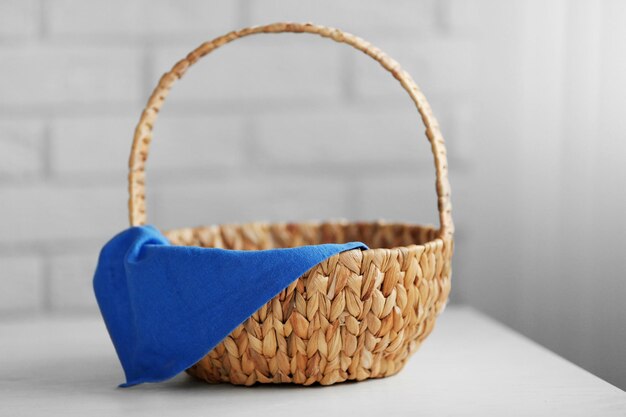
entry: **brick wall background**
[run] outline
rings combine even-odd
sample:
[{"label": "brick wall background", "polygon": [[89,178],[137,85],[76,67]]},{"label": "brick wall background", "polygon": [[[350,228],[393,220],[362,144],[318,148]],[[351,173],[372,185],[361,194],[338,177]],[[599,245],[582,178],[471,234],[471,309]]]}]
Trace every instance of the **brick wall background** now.
[{"label": "brick wall background", "polygon": [[[307,2],[246,0],[226,1],[107,0],[0,0],[0,319],[41,314],[97,314],[90,281],[100,246],[127,225],[126,165],[135,122],[158,76],[199,43],[238,27],[281,20],[308,21],[338,27],[366,38],[398,60],[418,81],[432,104],[448,142],[458,245],[455,261],[454,302],[470,303],[611,382],[626,388],[625,325],[626,267],[622,253],[626,248],[625,146],[626,49],[626,7],[618,1],[399,0],[392,2],[352,0]],[[174,89],[157,124],[148,173],[150,222],[163,228],[249,220],[378,219],[437,223],[432,159],[414,108],[394,79],[366,57],[342,45],[304,35],[250,37],[219,50],[192,69]]]}]

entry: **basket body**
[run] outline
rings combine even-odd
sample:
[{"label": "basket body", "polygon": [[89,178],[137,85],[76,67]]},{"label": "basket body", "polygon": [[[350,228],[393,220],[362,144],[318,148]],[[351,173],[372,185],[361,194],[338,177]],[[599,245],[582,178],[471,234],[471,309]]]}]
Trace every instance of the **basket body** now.
[{"label": "basket body", "polygon": [[243,225],[214,226],[170,231],[165,234],[173,244],[253,250],[336,242],[364,241],[372,250],[351,250],[334,256],[314,267],[279,294],[237,328],[206,356],[186,372],[208,382],[228,382],[240,385],[260,383],[332,384],[343,381],[385,377],[397,373],[432,330],[437,316],[444,309],[450,290],[450,266],[453,247],[452,239],[440,239],[435,228],[403,224],[365,223],[337,223],[275,224],[254,223]]},{"label": "basket body", "polygon": [[165,234],[173,244],[245,250],[253,250],[355,241],[366,243],[371,249],[346,251],[330,258],[314,267],[281,292],[238,327],[207,355],[186,372],[209,382],[228,382],[244,385],[263,383],[331,384],[343,381],[382,377],[397,373],[432,330],[437,316],[444,308],[450,289],[450,273],[454,227],[451,210],[447,155],[443,136],[426,98],[408,73],[394,60],[367,41],[338,29],[306,23],[279,22],[236,30],[202,44],[178,62],[162,76],[152,93],[136,127],[129,162],[129,219],[132,226],[147,225],[146,189],[146,163],[157,117],[173,85],[197,62],[215,50],[238,39],[259,34],[306,33],[351,46],[375,60],[396,79],[412,100],[420,116],[434,159],[439,228],[402,224],[366,223],[253,224],[214,226],[170,231]]}]

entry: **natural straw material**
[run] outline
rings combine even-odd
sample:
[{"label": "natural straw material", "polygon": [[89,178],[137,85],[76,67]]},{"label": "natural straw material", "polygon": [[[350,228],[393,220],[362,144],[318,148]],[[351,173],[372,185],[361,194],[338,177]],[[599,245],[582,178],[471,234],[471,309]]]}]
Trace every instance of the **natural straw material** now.
[{"label": "natural straw material", "polygon": [[270,25],[241,29],[204,43],[163,75],[149,100],[136,129],[130,160],[129,189],[130,193],[129,210],[131,226],[146,224],[145,187],[145,168],[155,120],[172,85],[199,59],[226,43],[252,34],[289,32],[314,34],[350,45],[372,57],[393,75],[408,93],[419,111],[434,155],[440,229],[406,224],[364,223],[327,223],[222,225],[170,231],[165,234],[173,244],[252,250],[326,243],[361,241],[373,249],[348,251],[332,257],[311,269],[242,324],[204,358],[187,371],[191,374],[207,381],[250,385],[259,382],[310,384],[317,382],[326,385],[347,380],[360,380],[396,374],[431,331],[437,316],[444,308],[450,289],[450,266],[453,247],[453,230],[445,144],[438,125],[424,96],[410,76],[392,59],[364,40],[336,29],[309,24],[277,23]]}]

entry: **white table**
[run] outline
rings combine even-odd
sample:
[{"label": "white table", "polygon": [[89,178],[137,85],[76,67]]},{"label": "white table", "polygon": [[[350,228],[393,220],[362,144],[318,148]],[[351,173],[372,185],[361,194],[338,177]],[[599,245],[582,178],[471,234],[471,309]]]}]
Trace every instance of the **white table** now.
[{"label": "white table", "polygon": [[373,416],[458,416],[626,416],[626,393],[561,358],[499,324],[468,308],[449,308],[440,318],[435,330],[401,373],[391,378],[355,383],[345,383],[329,387],[257,386],[252,388],[205,384],[182,375],[166,383],[143,385],[128,389],[115,388],[124,379],[103,323],[98,317],[76,318],[6,319],[0,323],[0,416],[160,416],[323,416],[334,415],[350,417]]}]

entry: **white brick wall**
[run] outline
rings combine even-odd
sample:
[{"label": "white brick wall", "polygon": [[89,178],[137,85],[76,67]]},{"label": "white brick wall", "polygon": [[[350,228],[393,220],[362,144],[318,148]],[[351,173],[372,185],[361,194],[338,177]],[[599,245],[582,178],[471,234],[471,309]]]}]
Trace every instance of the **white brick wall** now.
[{"label": "white brick wall", "polygon": [[[146,0],[94,2],[78,0],[0,1],[0,61],[2,65],[0,87],[0,258],[34,260],[7,269],[4,285],[13,285],[25,299],[5,304],[3,311],[93,311],[90,281],[95,255],[102,242],[126,226],[126,181],[128,156],[135,124],[151,90],[161,74],[201,42],[240,26],[280,20],[314,21],[343,28],[373,41],[398,59],[426,89],[445,129],[467,143],[473,134],[466,126],[473,113],[467,103],[476,72],[476,47],[470,36],[454,37],[453,31],[472,32],[455,21],[453,2],[399,1],[392,7],[374,0],[312,3],[237,0],[229,2]],[[188,72],[172,91],[157,123],[148,170],[148,207],[150,221],[164,228],[220,222],[341,218],[383,218],[431,223],[436,220],[432,162],[417,112],[395,80],[373,61],[343,45],[307,35],[266,35],[242,40],[213,53]],[[469,166],[471,146],[451,151],[452,161]]]},{"label": "white brick wall", "polygon": [[97,117],[82,118],[60,118],[53,121],[50,127],[50,169],[52,174],[56,176],[66,176],[70,178],[79,178],[86,175],[92,177],[96,175],[112,174],[116,175],[118,180],[123,179],[127,172],[130,145],[136,120],[129,117],[125,118]]},{"label": "white brick wall", "polygon": [[116,186],[104,186],[91,181],[80,185],[30,184],[0,186],[0,199],[2,210],[0,218],[0,244],[7,245],[14,243],[32,243],[43,242],[52,244],[58,242],[60,246],[65,241],[74,239],[107,238],[126,225],[126,195],[123,182]]},{"label": "white brick wall", "polygon": [[213,182],[208,178],[197,178],[173,185],[161,184],[157,180],[151,183],[151,194],[148,200],[148,211],[150,222],[166,228],[181,227],[207,224],[248,222],[257,220],[274,221],[286,221],[337,218],[343,218],[349,216],[347,191],[348,186],[341,181],[334,181],[330,179],[317,179],[300,175],[264,175],[261,170],[256,172],[248,171],[242,178],[237,175],[219,176]]},{"label": "white brick wall", "polygon": [[0,132],[2,132],[2,137],[0,141],[0,179],[13,180],[37,176],[43,171],[44,159],[43,151],[44,131],[44,126],[40,121],[34,120],[28,120],[24,121],[0,121]]},{"label": "white brick wall", "polygon": [[[244,120],[237,116],[176,116],[167,114],[155,125],[155,140],[151,147],[149,166],[151,175],[172,174],[178,171],[187,172],[208,169],[222,169],[241,166],[245,154],[243,144],[245,127]],[[66,118],[55,120],[51,127],[50,166],[53,174],[69,179],[85,176],[89,178],[112,177],[118,181],[126,179],[128,168],[128,157],[131,147],[134,129],[138,118],[122,117],[89,117],[70,119]]]},{"label": "white brick wall", "polygon": [[44,304],[45,290],[43,275],[44,267],[40,258],[33,256],[21,256],[4,256],[0,257],[0,271],[2,271],[2,276],[0,280],[0,314],[31,313],[41,311]]},{"label": "white brick wall", "polygon": [[123,37],[129,36],[137,38],[170,40],[174,38],[182,38],[190,36],[207,36],[215,31],[225,32],[233,29],[238,22],[240,11],[238,1],[228,1],[218,5],[215,1],[187,0],[182,2],[170,0],[137,0],[133,1],[121,0],[94,1],[74,0],[53,0],[47,6],[49,35],[53,37],[71,37],[76,36],[99,37],[113,37],[123,44]]},{"label": "white brick wall", "polygon": [[[200,43],[240,26],[284,20],[309,21],[338,27],[369,40],[398,60],[413,76],[430,100],[448,142],[457,234],[454,298],[478,307],[578,363],[626,388],[626,368],[620,366],[619,348],[625,345],[623,271],[624,230],[623,159],[624,41],[625,6],[621,0],[567,2],[475,0],[321,0],[317,1],[261,0],[206,1],[202,0],[0,0],[0,316],[96,312],[90,281],[99,247],[127,224],[127,163],[134,125],[159,76]],[[436,224],[433,164],[416,111],[397,81],[366,56],[340,44],[307,35],[264,35],[230,44],[204,59],[174,88],[158,120],[148,168],[149,221],[163,228],[222,222],[338,218],[404,220]]]},{"label": "white brick wall", "polygon": [[436,195],[433,187],[435,180],[434,174],[424,172],[432,168],[432,164],[428,164],[426,169],[416,172],[412,175],[387,175],[383,177],[359,179],[356,183],[356,217],[360,219],[385,219],[429,225],[438,225]]},{"label": "white brick wall", "polygon": [[93,296],[93,289],[91,280],[85,278],[93,275],[98,256],[98,251],[93,251],[89,253],[66,254],[55,256],[49,261],[49,276],[50,308],[57,311],[80,312],[93,312],[97,306],[95,298]]},{"label": "white brick wall", "polygon": [[[141,97],[140,65],[141,57],[137,51],[124,47],[100,47],[96,49],[88,46],[55,46],[47,45],[24,48],[19,46],[0,48],[3,75],[0,79],[0,108],[7,108],[29,106],[50,106],[67,104],[78,105],[89,103],[99,103],[114,104],[120,102],[135,102]],[[17,78],[23,82],[16,82]]]},{"label": "white brick wall", "polygon": [[[90,281],[98,245],[126,226],[126,173],[130,141],[141,106],[160,74],[202,41],[253,19],[265,19],[256,5],[246,8],[244,2],[188,2],[182,7],[168,1],[94,2],[56,0],[47,2],[0,1],[1,19],[0,38],[11,41],[0,46],[0,62],[4,63],[0,80],[0,209],[0,256],[3,260],[3,312],[94,310]],[[190,71],[183,82],[176,86],[156,128],[149,169],[149,212],[154,223],[167,227],[216,222],[352,217],[356,212],[357,175],[350,172],[371,164],[370,174],[394,167],[396,154],[404,166],[424,159],[425,144],[413,110],[408,106],[385,111],[384,117],[369,106],[350,105],[347,79],[352,75],[345,48],[310,36],[294,36],[248,39],[220,50]],[[431,3],[419,6],[420,33],[427,33],[434,24]],[[380,7],[371,2],[363,11],[363,27],[374,21]],[[322,179],[310,168],[285,176],[308,162],[331,169]],[[350,8],[342,4],[341,19],[350,17]],[[398,149],[413,147],[415,160]],[[387,31],[394,25],[384,23],[376,30]]]},{"label": "white brick wall", "polygon": [[435,0],[395,0],[392,8],[387,3],[374,0],[345,0],[341,1],[325,0],[313,2],[295,2],[287,0],[271,0],[269,1],[254,1],[250,2],[249,16],[252,23],[279,21],[302,21],[333,26],[369,39],[380,34],[392,34],[396,36],[408,35],[412,36],[419,35],[430,36],[437,32],[439,9]]},{"label": "white brick wall", "polygon": [[37,36],[40,30],[40,2],[36,0],[3,0],[0,4],[0,39],[28,38],[32,38]]},{"label": "white brick wall", "polygon": [[[280,100],[336,100],[340,93],[342,74],[340,62],[340,49],[333,45],[315,38],[295,35],[281,37],[269,35],[241,40],[214,52],[190,70],[172,92],[172,103],[182,100],[220,103],[225,102],[237,105],[245,105],[245,101],[252,100],[256,103]],[[173,48],[160,48],[155,52],[152,79],[155,84],[160,75],[199,44],[196,42],[179,47]],[[269,36],[273,36],[272,41],[268,43]]]},{"label": "white brick wall", "polygon": [[[396,60],[410,73],[426,94],[432,95],[449,94],[459,95],[469,92],[476,88],[475,81],[478,69],[478,63],[476,59],[476,46],[472,39],[429,38],[425,40],[412,41],[408,38],[400,41],[382,39],[376,44]],[[401,89],[397,81],[383,71],[376,65],[368,64],[366,56],[354,55],[357,61],[354,65],[355,77],[354,83],[357,96],[364,97],[386,98],[395,96],[397,90]]]},{"label": "white brick wall", "polygon": [[296,111],[259,117],[255,125],[255,145],[258,149],[257,158],[262,164],[270,166],[288,165],[294,167],[311,165],[315,166],[326,165],[337,167],[350,167],[356,170],[363,169],[373,169],[378,171],[383,167],[412,166],[418,161],[430,160],[429,150],[418,113],[407,104],[402,110],[384,109],[373,109],[327,108],[306,112]]}]

